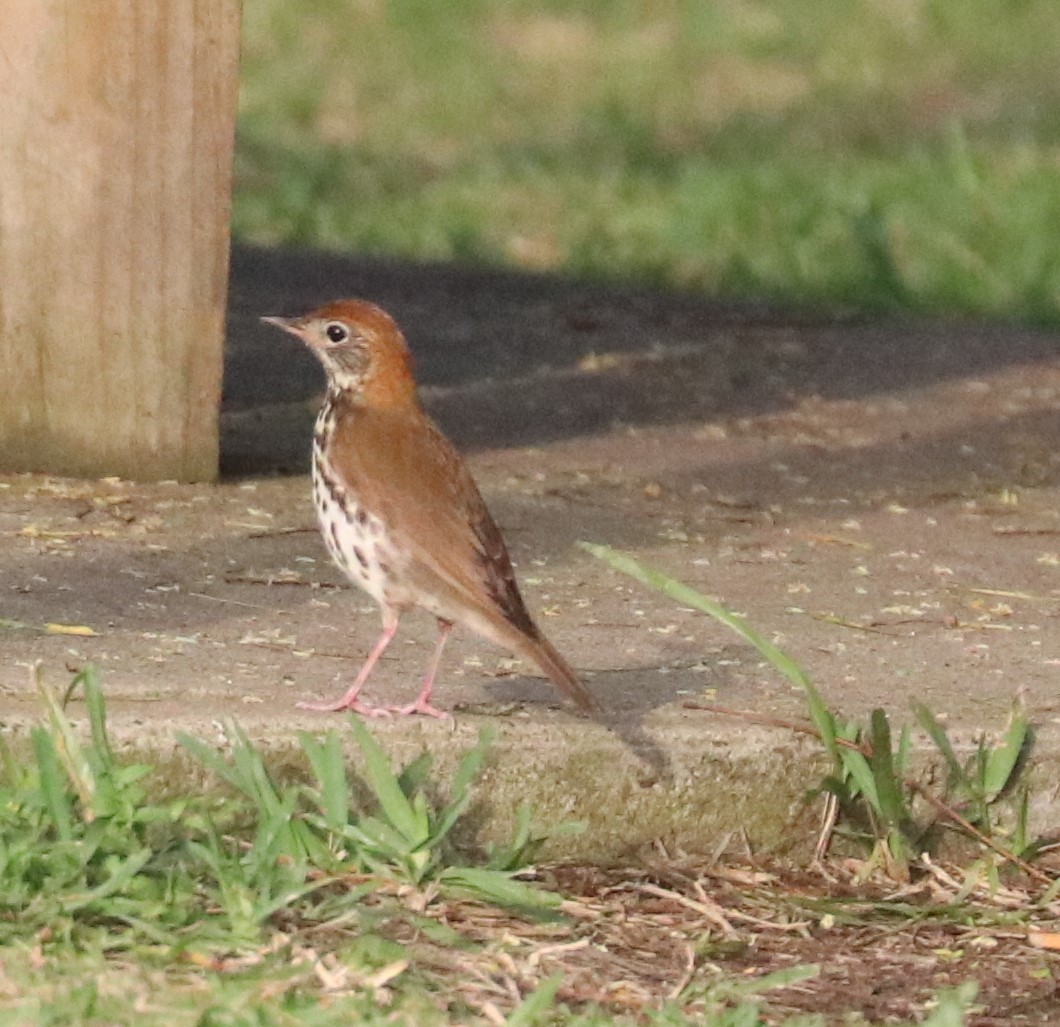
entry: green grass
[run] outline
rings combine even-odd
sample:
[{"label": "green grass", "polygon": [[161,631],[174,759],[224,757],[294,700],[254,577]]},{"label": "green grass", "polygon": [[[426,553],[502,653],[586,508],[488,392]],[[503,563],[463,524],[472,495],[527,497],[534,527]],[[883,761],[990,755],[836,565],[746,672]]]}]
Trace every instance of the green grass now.
[{"label": "green grass", "polygon": [[[558,924],[560,896],[522,878],[539,841],[524,810],[508,843],[470,860],[448,844],[450,831],[468,810],[468,789],[483,764],[488,738],[469,750],[449,783],[430,780],[428,755],[394,770],[367,728],[350,720],[363,769],[359,780],[349,774],[336,732],[299,737],[309,772],[304,782],[278,782],[244,732],[230,724],[225,752],[185,736],[181,743],[225,789],[159,801],[146,788],[150,767],[122,762],[111,749],[99,676],[91,666],[77,676],[70,690],[84,689],[89,731],[76,730],[55,693],[37,676],[45,718],[31,733],[31,758],[18,758],[0,737],[0,1022],[17,1027],[67,1024],[220,1027],[283,1025],[488,1023],[484,1004],[506,1006],[509,1027],[644,1025],[651,1027],[824,1027],[821,1016],[765,1017],[770,992],[817,976],[814,965],[793,965],[766,975],[726,974],[712,959],[669,1000],[651,1005],[638,1017],[616,1015],[588,1002],[571,1009],[559,999],[562,976],[544,975],[516,1001],[489,980],[506,972],[498,954],[508,950],[526,961],[541,927]],[[971,983],[941,995],[927,1025],[960,1027],[976,992]],[[483,939],[456,930],[445,917],[484,930]],[[467,997],[478,984],[483,1000]],[[526,922],[522,940],[511,936]],[[445,915],[430,915],[444,901]]]},{"label": "green grass", "polygon": [[[605,563],[686,606],[700,610],[729,627],[804,694],[809,718],[804,728],[819,739],[833,766],[818,787],[808,792],[808,799],[826,793],[835,800],[842,830],[870,848],[869,869],[882,864],[887,874],[900,882],[909,882],[911,864],[923,854],[937,856],[943,826],[984,847],[981,860],[969,867],[971,877],[983,872],[995,888],[999,883],[999,867],[1007,863],[1017,866],[1047,886],[1042,899],[1051,902],[1060,890],[1060,884],[1027,862],[1041,851],[1046,839],[1031,839],[1028,829],[1029,785],[1022,779],[1033,733],[1021,699],[1013,702],[1008,723],[995,743],[980,737],[970,758],[961,762],[942,724],[923,703],[914,703],[915,717],[934,745],[947,773],[942,787],[928,789],[912,776],[909,728],[903,725],[895,742],[890,722],[882,708],[873,709],[867,727],[843,720],[829,708],[808,675],[793,659],[759,634],[742,618],[699,591],[610,547],[581,541],[578,545]],[[1018,797],[1008,825],[995,813],[994,804],[1003,796]],[[921,797],[929,803],[926,817],[916,809],[916,800]]]},{"label": "green grass", "polygon": [[262,0],[246,6],[234,226],[244,240],[509,266],[719,293],[870,310],[907,308],[1060,323],[1060,76],[1060,14],[1052,0],[822,4],[814,0],[711,4],[682,0],[654,4],[459,0],[446,4],[407,0],[386,4]]}]

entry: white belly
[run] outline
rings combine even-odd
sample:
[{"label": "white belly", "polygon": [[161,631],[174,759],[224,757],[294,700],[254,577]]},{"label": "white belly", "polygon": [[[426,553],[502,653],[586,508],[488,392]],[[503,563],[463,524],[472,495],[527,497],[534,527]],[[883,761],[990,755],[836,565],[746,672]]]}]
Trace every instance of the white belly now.
[{"label": "white belly", "polygon": [[349,579],[383,605],[388,605],[388,584],[396,570],[397,555],[389,541],[384,523],[357,504],[353,496],[329,484],[330,475],[314,462],[313,473],[314,501],[324,542],[333,560]]}]

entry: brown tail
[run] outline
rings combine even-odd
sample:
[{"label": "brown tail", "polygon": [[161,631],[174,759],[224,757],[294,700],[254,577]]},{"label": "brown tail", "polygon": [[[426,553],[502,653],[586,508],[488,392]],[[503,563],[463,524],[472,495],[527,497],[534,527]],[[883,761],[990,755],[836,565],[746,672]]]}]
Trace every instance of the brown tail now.
[{"label": "brown tail", "polygon": [[590,712],[599,709],[599,704],[559,653],[545,637],[539,632],[535,638],[519,633],[520,644],[516,647],[516,651],[533,660],[550,679],[557,688],[562,693],[584,712]]}]

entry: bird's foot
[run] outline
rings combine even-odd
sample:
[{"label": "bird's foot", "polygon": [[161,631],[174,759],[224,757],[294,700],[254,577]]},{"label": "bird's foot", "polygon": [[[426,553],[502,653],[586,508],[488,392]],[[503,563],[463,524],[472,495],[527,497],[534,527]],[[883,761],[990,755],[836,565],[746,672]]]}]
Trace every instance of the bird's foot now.
[{"label": "bird's foot", "polygon": [[376,706],[343,696],[338,701],[317,703],[311,702],[299,702],[295,705],[300,709],[323,713],[348,711],[356,714],[366,719],[376,719],[390,716],[394,711],[393,707]]},{"label": "bird's foot", "polygon": [[452,716],[449,712],[439,709],[421,697],[412,703],[401,706],[386,707],[389,712],[399,716],[406,716],[419,714],[442,720],[451,720]]}]

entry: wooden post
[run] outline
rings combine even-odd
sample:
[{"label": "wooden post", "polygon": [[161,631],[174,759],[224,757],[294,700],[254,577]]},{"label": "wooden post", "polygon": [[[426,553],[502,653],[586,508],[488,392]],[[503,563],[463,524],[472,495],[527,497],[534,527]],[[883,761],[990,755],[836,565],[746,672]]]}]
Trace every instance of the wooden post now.
[{"label": "wooden post", "polygon": [[231,173],[238,80],[240,0],[4,0],[0,5],[0,468],[86,476],[115,475],[137,479],[212,480],[218,470],[218,421],[228,267]]}]

